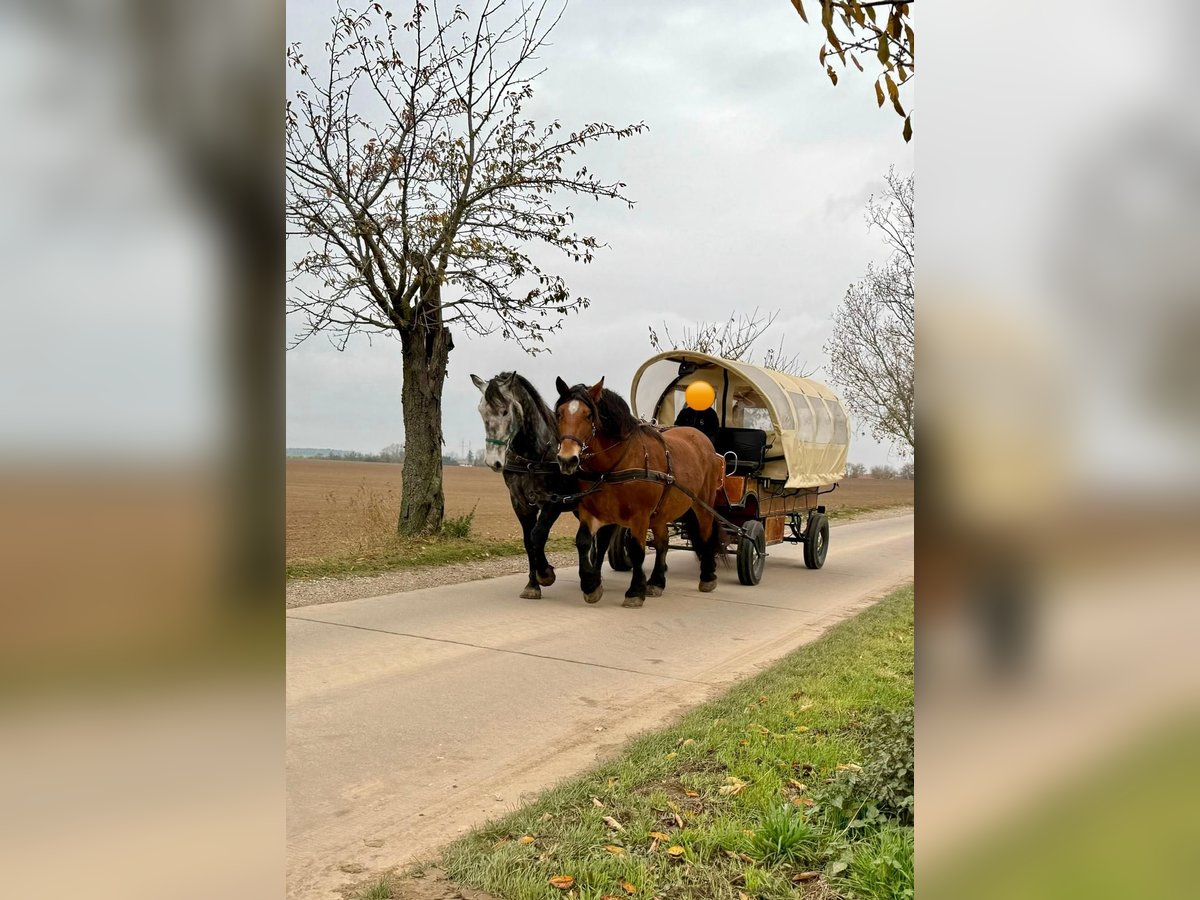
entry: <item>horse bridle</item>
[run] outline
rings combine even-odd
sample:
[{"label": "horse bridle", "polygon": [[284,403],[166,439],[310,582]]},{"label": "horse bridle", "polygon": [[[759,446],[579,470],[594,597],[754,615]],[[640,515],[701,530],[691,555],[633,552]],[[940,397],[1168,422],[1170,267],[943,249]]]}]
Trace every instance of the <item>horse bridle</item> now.
[{"label": "horse bridle", "polygon": [[596,431],[594,423],[592,423],[592,433],[589,439],[585,440],[573,434],[563,434],[559,436],[559,445],[561,449],[562,442],[569,439],[575,442],[580,448],[579,456],[581,460],[588,456],[589,443],[588,440],[594,439],[596,435]]}]

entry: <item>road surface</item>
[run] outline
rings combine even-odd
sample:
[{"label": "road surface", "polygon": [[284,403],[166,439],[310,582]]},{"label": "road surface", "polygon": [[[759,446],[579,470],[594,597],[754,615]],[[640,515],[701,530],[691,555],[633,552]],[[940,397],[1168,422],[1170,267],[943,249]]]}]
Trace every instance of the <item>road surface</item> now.
[{"label": "road surface", "polygon": [[519,599],[526,576],[514,576],[293,610],[287,620],[288,800],[288,896],[297,900],[334,900],[336,889],[373,871],[429,854],[468,828],[517,806],[523,798],[614,753],[631,736],[665,722],[795,648],[913,577],[913,515],[836,525],[824,569],[806,570],[799,545],[772,546],[762,582],[753,588],[738,584],[734,566],[719,568],[716,592],[700,594],[695,556],[672,551],[666,594],[635,610],[620,607],[629,576],[604,569],[606,596],[594,607],[582,601],[576,572],[559,568],[558,581],[537,601]]}]

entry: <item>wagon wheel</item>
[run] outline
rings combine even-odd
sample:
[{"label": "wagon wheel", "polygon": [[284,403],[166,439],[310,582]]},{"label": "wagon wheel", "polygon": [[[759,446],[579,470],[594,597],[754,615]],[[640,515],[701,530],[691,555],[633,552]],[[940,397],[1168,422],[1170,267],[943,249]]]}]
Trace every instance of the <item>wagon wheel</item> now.
[{"label": "wagon wheel", "polygon": [[627,550],[626,541],[630,534],[630,529],[623,527],[619,527],[614,530],[608,550],[608,559],[610,567],[615,571],[622,572],[632,571],[632,564]]},{"label": "wagon wheel", "polygon": [[749,520],[744,527],[744,533],[739,540],[737,550],[737,568],[739,580],[743,585],[757,585],[761,580],[764,568],[766,556],[765,530],[760,520]]},{"label": "wagon wheel", "polygon": [[819,569],[823,566],[828,552],[829,530],[828,517],[821,513],[813,513],[809,518],[804,545],[804,560],[807,567],[811,569]]}]

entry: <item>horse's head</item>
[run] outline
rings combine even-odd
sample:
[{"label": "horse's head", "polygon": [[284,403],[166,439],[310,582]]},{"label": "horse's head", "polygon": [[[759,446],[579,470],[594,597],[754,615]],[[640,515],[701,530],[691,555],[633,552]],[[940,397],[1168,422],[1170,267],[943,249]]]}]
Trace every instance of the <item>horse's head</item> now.
[{"label": "horse's head", "polygon": [[513,382],[512,373],[503,373],[486,382],[472,373],[470,377],[482,395],[478,408],[485,427],[485,464],[496,472],[502,471],[507,461],[507,453],[514,437],[521,428],[521,405],[512,394]]},{"label": "horse's head", "polygon": [[559,395],[555,410],[559,440],[557,457],[560,470],[565,474],[572,474],[579,469],[584,455],[600,429],[598,405],[602,396],[604,378],[590,388],[581,384],[570,388],[560,376],[556,382]]}]

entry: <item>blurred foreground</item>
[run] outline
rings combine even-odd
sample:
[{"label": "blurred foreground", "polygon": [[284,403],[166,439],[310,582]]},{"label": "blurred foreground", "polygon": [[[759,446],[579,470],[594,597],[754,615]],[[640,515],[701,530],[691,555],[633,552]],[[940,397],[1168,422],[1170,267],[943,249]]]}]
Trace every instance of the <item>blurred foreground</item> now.
[{"label": "blurred foreground", "polygon": [[[1200,156],[1196,105],[1180,93],[1183,39],[1200,21],[1195,5],[1161,1],[1137,8],[1106,1],[1082,13],[1066,3],[1042,4],[1034,15],[945,2],[922,10],[925,30],[919,182],[922,208],[918,361],[921,449],[918,536],[918,880],[922,897],[1163,897],[1192,895],[1184,852],[1200,834],[1195,817],[1183,813],[1200,795],[1195,760],[1200,722],[1200,672],[1192,645],[1200,627]],[[1036,35],[1066,34],[1065,49],[1056,46],[1053,83],[1042,65],[990,66]],[[1120,46],[1120,66],[1093,66],[1091,56],[1098,46]]]},{"label": "blurred foreground", "polygon": [[280,895],[283,876],[283,673],[280,431],[282,351],[279,129],[283,55],[282,4],[225,0],[204,4],[102,0],[89,3],[7,3],[0,6],[0,99],[5,123],[0,162],[7,179],[0,214],[0,376],[0,809],[0,895],[25,898],[71,895],[105,898],[262,898]]}]

